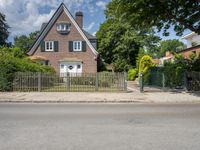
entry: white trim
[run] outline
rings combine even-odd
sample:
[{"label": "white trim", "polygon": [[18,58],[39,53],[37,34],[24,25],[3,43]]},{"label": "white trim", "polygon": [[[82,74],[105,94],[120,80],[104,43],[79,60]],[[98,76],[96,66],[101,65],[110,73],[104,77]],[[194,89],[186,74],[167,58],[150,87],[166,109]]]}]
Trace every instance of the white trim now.
[{"label": "white trim", "polygon": [[[50,52],[54,51],[54,41],[45,41],[45,51]],[[49,48],[47,50],[47,43],[49,43]],[[50,48],[50,42],[52,44],[52,48]]]},{"label": "white trim", "polygon": [[192,32],[180,38],[183,39],[187,39],[195,35],[198,35],[194,32]]},{"label": "white trim", "polygon": [[31,51],[32,53],[32,50],[36,50],[40,43],[51,28],[52,26],[55,22],[59,16],[63,9],[64,9],[65,12],[71,21],[75,26],[78,31],[86,42],[87,44],[95,55],[98,55],[98,53],[92,45],[88,39],[85,35],[82,30],[78,25],[77,23],[72,16],[64,4],[62,3],[58,10],[57,11],[54,15],[53,18],[51,18],[48,24],[45,28],[42,33],[36,41],[32,48],[26,53],[31,53],[32,55]]},{"label": "white trim", "polygon": [[62,8],[61,6],[58,11],[57,9],[57,13],[53,15],[55,16],[52,18],[51,19],[47,26],[45,28],[42,33],[36,41],[32,48],[31,49],[28,53],[32,51],[32,50],[36,50],[40,43],[51,28],[52,25],[56,20],[59,16],[59,15],[62,11],[61,7]]},{"label": "white trim", "polygon": [[[57,31],[66,31],[67,29],[67,25],[62,23],[58,23],[60,24],[57,24]],[[64,29],[61,28],[64,27]]]},{"label": "white trim", "polygon": [[67,14],[71,21],[75,26],[76,28],[82,36],[88,45],[91,49],[95,55],[98,55],[98,53],[94,48],[88,39],[85,35],[82,30],[74,19],[69,12],[65,5],[63,5],[65,13]]},{"label": "white trim", "polygon": [[[82,41],[73,41],[73,51],[77,52],[82,51]],[[80,47],[79,48],[78,47],[75,49],[75,45],[79,43],[80,44]],[[79,46],[77,45],[77,46]]]},{"label": "white trim", "polygon": [[[60,66],[60,74],[67,73],[82,73],[83,68],[83,64],[80,62],[61,62],[59,66]],[[69,69],[69,66],[73,66],[73,69]],[[80,66],[80,68],[77,67]]]}]

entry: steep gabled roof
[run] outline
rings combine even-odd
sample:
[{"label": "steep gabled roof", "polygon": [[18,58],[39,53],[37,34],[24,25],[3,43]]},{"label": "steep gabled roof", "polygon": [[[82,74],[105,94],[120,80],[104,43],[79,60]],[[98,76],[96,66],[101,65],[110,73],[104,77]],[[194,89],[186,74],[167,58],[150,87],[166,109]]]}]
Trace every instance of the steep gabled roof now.
[{"label": "steep gabled roof", "polygon": [[33,45],[32,46],[26,53],[30,55],[34,54],[34,53],[37,49],[41,42],[52,27],[62,12],[63,10],[69,18],[72,23],[76,28],[86,42],[87,44],[95,55],[98,55],[98,53],[92,45],[84,32],[79,26],[67,8],[63,2],[56,11],[52,17],[47,24],[43,24],[41,29],[43,30],[40,33],[40,34]]},{"label": "steep gabled roof", "polygon": [[41,29],[40,30],[40,34],[42,32],[48,23],[42,23]]},{"label": "steep gabled roof", "polygon": [[191,47],[181,50],[177,51],[177,53],[180,53],[188,51],[193,51],[197,49],[198,48],[200,48],[200,45],[196,45],[196,46]]}]

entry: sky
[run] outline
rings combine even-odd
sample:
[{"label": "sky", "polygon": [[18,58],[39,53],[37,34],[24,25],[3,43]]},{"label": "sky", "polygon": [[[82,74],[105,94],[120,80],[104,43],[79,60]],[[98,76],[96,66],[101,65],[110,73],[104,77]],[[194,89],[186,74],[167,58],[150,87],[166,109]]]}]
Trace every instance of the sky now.
[{"label": "sky", "polygon": [[[44,22],[48,22],[56,10],[62,2],[65,4],[73,15],[78,11],[82,11],[84,15],[84,29],[90,33],[95,35],[96,31],[98,31],[100,24],[104,22],[105,18],[104,12],[107,4],[110,0],[0,0],[0,12],[5,13],[7,22],[10,27],[9,32],[10,30],[10,35],[8,40],[9,42],[13,42],[13,37],[19,35],[23,35],[23,34],[27,35],[32,32],[40,30],[41,24]],[[161,37],[163,40],[170,39],[180,39],[180,37],[177,37],[174,32],[172,28],[169,29],[170,33],[171,33],[169,37],[163,37],[161,32],[156,34]],[[190,32],[188,31],[187,31],[183,34],[187,34]]]}]

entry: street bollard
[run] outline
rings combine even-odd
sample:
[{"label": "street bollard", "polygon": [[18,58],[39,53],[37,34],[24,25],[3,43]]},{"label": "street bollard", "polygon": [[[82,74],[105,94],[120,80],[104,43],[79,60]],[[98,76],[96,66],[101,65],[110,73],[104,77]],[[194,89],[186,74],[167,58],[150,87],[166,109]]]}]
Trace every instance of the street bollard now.
[{"label": "street bollard", "polygon": [[139,80],[140,86],[140,92],[144,92],[144,86],[143,79],[143,75],[144,74],[140,73],[140,82]]}]

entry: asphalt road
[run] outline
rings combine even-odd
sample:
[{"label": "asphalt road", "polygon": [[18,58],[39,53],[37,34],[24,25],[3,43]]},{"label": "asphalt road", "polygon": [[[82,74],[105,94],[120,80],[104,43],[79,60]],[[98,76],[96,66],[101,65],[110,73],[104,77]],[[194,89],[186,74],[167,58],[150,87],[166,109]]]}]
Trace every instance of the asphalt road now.
[{"label": "asphalt road", "polygon": [[138,104],[0,104],[0,150],[200,150],[200,104],[191,104],[186,105],[182,104],[169,105],[160,105],[156,104],[152,105]]}]

